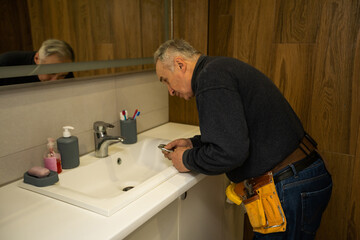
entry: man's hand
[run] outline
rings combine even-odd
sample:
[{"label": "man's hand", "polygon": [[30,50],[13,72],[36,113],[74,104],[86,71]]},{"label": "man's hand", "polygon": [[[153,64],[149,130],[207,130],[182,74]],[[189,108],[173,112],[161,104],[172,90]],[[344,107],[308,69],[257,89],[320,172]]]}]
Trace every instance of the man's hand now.
[{"label": "man's hand", "polygon": [[187,172],[191,171],[184,166],[182,159],[183,153],[188,149],[192,148],[193,147],[191,142],[190,139],[186,139],[182,138],[183,139],[177,139],[167,144],[167,145],[163,148],[175,150],[172,152],[167,152],[163,151],[164,156],[170,160],[171,160],[175,168],[180,172]]}]

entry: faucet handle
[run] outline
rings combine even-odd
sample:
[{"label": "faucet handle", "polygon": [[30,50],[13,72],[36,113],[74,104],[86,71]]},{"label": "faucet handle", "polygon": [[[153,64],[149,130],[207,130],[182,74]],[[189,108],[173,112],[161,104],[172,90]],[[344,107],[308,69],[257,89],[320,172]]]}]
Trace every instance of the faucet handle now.
[{"label": "faucet handle", "polygon": [[114,124],[113,126],[112,124],[101,121],[96,121],[95,123],[94,121],[93,127],[94,131],[99,133],[100,132],[106,133],[106,128],[114,128]]}]

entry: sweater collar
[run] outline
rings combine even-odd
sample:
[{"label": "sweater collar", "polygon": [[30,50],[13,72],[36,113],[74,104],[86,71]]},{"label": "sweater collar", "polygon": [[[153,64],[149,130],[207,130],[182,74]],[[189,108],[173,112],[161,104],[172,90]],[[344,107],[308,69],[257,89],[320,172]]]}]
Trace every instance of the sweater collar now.
[{"label": "sweater collar", "polygon": [[198,76],[204,67],[207,61],[207,56],[203,55],[201,55],[198,60],[195,66],[192,77],[191,84],[192,89],[194,93],[196,93],[197,87],[197,83],[196,78],[197,80]]}]

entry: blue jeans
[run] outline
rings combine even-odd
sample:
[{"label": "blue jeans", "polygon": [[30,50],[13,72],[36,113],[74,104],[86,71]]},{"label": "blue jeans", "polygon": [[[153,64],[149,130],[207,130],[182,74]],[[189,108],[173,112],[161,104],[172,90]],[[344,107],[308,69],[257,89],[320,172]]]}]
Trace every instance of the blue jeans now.
[{"label": "blue jeans", "polygon": [[[292,169],[294,173],[294,176],[281,181],[276,184],[276,188],[287,220],[287,227],[285,232],[266,234],[255,233],[254,239],[279,240],[295,240],[299,239],[303,240],[314,239],[317,230],[320,224],[323,211],[324,211],[330,199],[332,188],[332,179],[326,168],[322,159],[318,159],[309,167],[299,172],[294,169],[293,165],[289,165]],[[280,170],[275,176],[281,172]]]}]

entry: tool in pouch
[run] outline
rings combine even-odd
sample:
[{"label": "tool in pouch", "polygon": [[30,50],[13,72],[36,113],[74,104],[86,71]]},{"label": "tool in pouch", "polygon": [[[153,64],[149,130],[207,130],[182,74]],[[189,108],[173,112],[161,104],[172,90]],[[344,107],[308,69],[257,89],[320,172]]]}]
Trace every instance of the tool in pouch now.
[{"label": "tool in pouch", "polygon": [[286,218],[284,213],[278,196],[276,190],[273,178],[272,172],[268,172],[260,177],[249,179],[237,184],[232,183],[227,187],[226,192],[228,199],[238,205],[244,203],[249,219],[254,231],[264,234],[278,232],[284,232],[286,229]]}]

